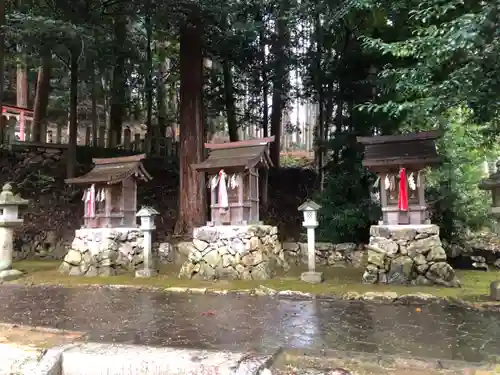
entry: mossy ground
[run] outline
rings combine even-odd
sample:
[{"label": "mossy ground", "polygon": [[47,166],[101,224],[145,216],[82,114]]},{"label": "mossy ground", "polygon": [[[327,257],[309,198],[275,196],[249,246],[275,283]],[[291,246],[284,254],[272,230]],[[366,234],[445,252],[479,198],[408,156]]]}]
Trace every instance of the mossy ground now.
[{"label": "mossy ground", "polygon": [[369,285],[361,283],[362,269],[333,267],[321,267],[317,270],[324,272],[325,283],[314,285],[305,283],[300,280],[300,275],[305,269],[301,267],[294,267],[285,274],[278,275],[274,279],[262,281],[220,281],[212,282],[206,281],[178,279],[177,274],[181,266],[163,265],[157,277],[147,279],[135,278],[133,274],[126,274],[109,277],[83,277],[62,275],[57,271],[60,261],[20,261],[14,263],[14,268],[27,272],[25,276],[12,283],[39,284],[60,284],[69,286],[88,285],[110,285],[114,284],[164,288],[173,287],[220,289],[231,290],[250,289],[262,286],[278,290],[292,290],[324,295],[341,295],[348,292],[364,293],[369,292],[395,292],[399,294],[426,293],[441,297],[450,297],[473,301],[487,300],[490,282],[500,278],[500,272],[496,271],[489,272],[469,270],[458,270],[457,275],[462,284],[462,288],[450,288],[415,286],[387,285]]}]

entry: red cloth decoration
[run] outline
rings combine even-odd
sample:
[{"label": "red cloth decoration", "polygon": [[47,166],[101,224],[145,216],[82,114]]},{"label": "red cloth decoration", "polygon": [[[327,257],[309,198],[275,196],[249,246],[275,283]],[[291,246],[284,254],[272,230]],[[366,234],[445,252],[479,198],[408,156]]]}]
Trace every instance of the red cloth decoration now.
[{"label": "red cloth decoration", "polygon": [[408,211],[408,202],[407,181],[405,168],[401,168],[400,171],[399,189],[398,204],[398,209],[401,211]]}]

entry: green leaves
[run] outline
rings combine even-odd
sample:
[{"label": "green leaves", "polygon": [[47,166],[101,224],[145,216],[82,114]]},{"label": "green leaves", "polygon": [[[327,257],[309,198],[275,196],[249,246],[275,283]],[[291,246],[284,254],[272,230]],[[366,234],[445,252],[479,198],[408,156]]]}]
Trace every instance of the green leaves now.
[{"label": "green leaves", "polygon": [[485,174],[484,167],[484,161],[493,157],[500,151],[498,146],[486,148],[483,133],[483,126],[472,123],[472,114],[470,110],[464,107],[448,110],[446,117],[441,118],[440,125],[445,131],[444,136],[438,144],[439,153],[444,157],[444,163],[439,168],[430,171],[427,176],[428,184],[426,193],[428,202],[432,208],[433,219],[440,224],[442,238],[443,237],[450,241],[455,241],[469,229],[475,229],[487,226],[492,222],[489,213],[490,197],[486,192],[479,190],[478,185]]},{"label": "green leaves", "polygon": [[[416,2],[409,12],[401,1],[391,4],[391,13],[406,19],[410,32],[409,36],[402,40],[397,41],[367,36],[363,37],[363,46],[367,49],[391,56],[402,63],[395,66],[388,66],[379,74],[384,90],[392,90],[397,96],[392,103],[380,105],[377,110],[388,111],[394,116],[404,115],[410,121],[425,113],[439,114],[455,106],[470,103],[481,116],[481,121],[488,121],[497,117],[500,109],[500,103],[496,98],[500,93],[498,56],[500,52],[497,9],[499,1],[489,2],[482,2],[459,0],[425,0]],[[361,108],[374,111],[376,106],[370,105]]]},{"label": "green leaves", "polygon": [[33,43],[52,43],[79,38],[83,33],[83,29],[69,22],[42,16],[18,12],[14,12],[6,16],[7,25],[6,29],[8,38],[16,42]]}]

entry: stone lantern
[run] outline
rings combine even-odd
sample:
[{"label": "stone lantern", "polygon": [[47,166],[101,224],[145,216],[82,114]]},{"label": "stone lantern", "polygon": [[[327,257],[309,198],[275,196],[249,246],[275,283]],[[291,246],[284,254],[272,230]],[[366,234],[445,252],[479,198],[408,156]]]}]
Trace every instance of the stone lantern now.
[{"label": "stone lantern", "polygon": [[23,272],[11,269],[13,256],[14,229],[22,225],[24,221],[23,219],[19,217],[19,207],[28,205],[29,201],[13,194],[11,185],[7,183],[4,185],[0,194],[0,281],[12,279],[20,276]]},{"label": "stone lantern", "polygon": [[487,190],[491,191],[492,201],[491,213],[500,218],[500,160],[496,162],[496,172],[492,173],[488,178],[482,180],[480,184],[479,183],[479,188],[483,190]]},{"label": "stone lantern", "polygon": [[315,229],[318,225],[317,214],[321,206],[313,201],[309,200],[298,207],[298,210],[303,212],[304,218],[303,225],[307,230],[307,238],[308,260],[308,272],[302,273],[301,277],[302,281],[313,283],[319,283],[323,281],[323,273],[315,271]]},{"label": "stone lantern", "polygon": [[[491,191],[492,201],[491,209],[491,213],[498,218],[500,217],[500,160],[496,162],[496,172],[490,174],[488,178],[482,180],[478,187],[482,190]],[[500,301],[500,281],[496,280],[498,281],[493,281],[490,285],[490,298],[496,301]]]},{"label": "stone lantern", "polygon": [[152,254],[152,231],[157,228],[154,223],[154,217],[160,213],[154,209],[150,207],[143,207],[137,212],[136,217],[139,217],[141,222],[139,227],[144,234],[143,250],[144,268],[141,270],[137,270],[135,274],[136,277],[149,277],[157,275],[158,271],[153,265]]}]

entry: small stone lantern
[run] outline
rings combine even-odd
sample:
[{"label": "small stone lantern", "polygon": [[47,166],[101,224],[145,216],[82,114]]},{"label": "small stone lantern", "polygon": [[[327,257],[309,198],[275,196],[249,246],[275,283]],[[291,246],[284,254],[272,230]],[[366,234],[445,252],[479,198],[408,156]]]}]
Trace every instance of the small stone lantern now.
[{"label": "small stone lantern", "polygon": [[4,185],[0,194],[0,281],[8,280],[16,278],[22,275],[22,272],[11,269],[13,256],[14,228],[21,226],[25,220],[19,217],[19,207],[28,205],[29,201],[13,194],[11,185],[7,183]]},{"label": "small stone lantern", "polygon": [[321,206],[313,201],[309,200],[298,207],[298,210],[303,212],[304,218],[303,225],[307,230],[307,238],[308,260],[308,272],[302,273],[300,280],[311,283],[321,283],[323,280],[323,273],[315,271],[315,229],[318,225],[317,214]]},{"label": "small stone lantern", "polygon": [[136,277],[150,277],[158,275],[158,270],[154,267],[153,263],[152,254],[152,231],[156,229],[154,221],[154,217],[160,213],[154,209],[150,207],[143,207],[137,212],[136,217],[140,217],[140,228],[144,234],[143,250],[144,268],[141,270],[137,270],[135,274]]},{"label": "small stone lantern", "polygon": [[488,191],[491,191],[492,200],[492,204],[491,213],[497,216],[500,216],[500,160],[496,162],[496,172],[491,174],[488,178],[482,180],[479,186],[480,189]]},{"label": "small stone lantern", "polygon": [[500,301],[500,281],[496,280],[498,281],[493,281],[490,285],[490,298],[495,301]]}]

